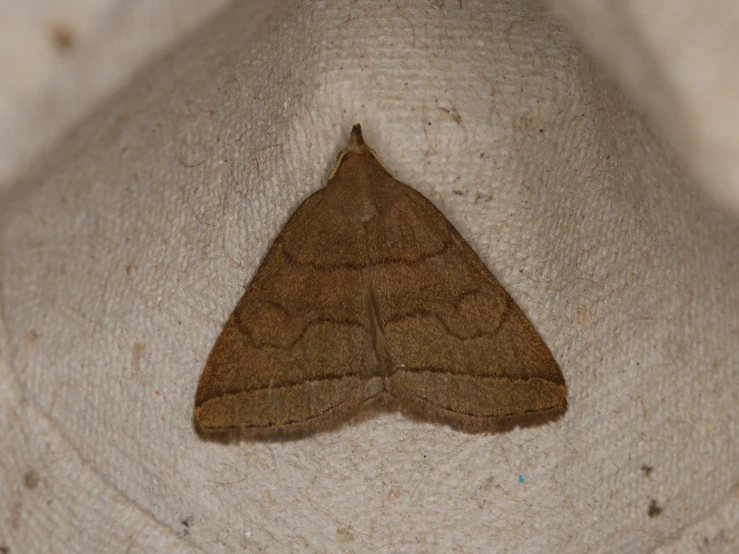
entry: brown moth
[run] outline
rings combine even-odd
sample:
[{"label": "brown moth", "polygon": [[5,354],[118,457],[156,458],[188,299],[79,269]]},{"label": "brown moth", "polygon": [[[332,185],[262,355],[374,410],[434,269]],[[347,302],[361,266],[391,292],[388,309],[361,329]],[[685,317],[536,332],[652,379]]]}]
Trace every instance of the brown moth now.
[{"label": "brown moth", "polygon": [[225,441],[254,438],[283,438],[332,428],[372,407],[396,409],[417,418],[439,422],[467,432],[494,432],[557,418],[565,412],[567,390],[562,373],[546,345],[519,308],[464,239],[433,204],[420,193],[393,178],[373,150],[363,140],[360,125],[355,125],[326,186],[305,200],[284,226],[227,322],[210,353],[196,393],[193,425],[202,438]]}]

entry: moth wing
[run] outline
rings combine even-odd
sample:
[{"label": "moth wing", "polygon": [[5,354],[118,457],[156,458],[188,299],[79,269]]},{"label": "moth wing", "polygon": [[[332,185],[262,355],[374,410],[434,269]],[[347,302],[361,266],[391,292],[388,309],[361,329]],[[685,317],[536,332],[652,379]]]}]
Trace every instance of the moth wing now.
[{"label": "moth wing", "polygon": [[391,370],[388,391],[408,414],[438,420],[468,431],[490,432],[555,418],[565,412],[567,391],[562,373],[548,348],[521,310],[472,249],[433,204],[412,188],[395,180],[393,191],[378,192],[381,211],[368,234],[373,300],[384,339],[384,346]]},{"label": "moth wing", "polygon": [[327,428],[354,412],[368,399],[365,391],[371,376],[366,373],[372,350],[367,311],[367,272],[358,270],[366,265],[366,257],[362,234],[331,208],[332,202],[324,202],[327,189],[321,189],[302,204],[289,220],[273,244],[237,306],[226,323],[211,352],[200,380],[195,401],[194,427],[205,438],[228,441],[237,438],[273,437]]}]

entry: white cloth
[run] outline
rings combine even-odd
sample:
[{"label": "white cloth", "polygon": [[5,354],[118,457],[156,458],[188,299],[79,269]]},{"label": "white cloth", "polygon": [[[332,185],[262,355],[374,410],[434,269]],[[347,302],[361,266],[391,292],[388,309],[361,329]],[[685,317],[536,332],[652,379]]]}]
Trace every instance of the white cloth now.
[{"label": "white cloth", "polygon": [[[612,15],[583,2],[563,2],[559,9],[646,111],[646,117],[583,51],[569,29],[537,3],[435,2],[371,3],[329,0],[268,10],[257,3],[236,3],[183,39],[172,53],[135,75],[127,87],[105,102],[43,158],[35,147],[48,138],[39,119],[20,117],[28,154],[44,161],[6,171],[25,176],[6,184],[0,226],[0,544],[14,552],[226,552],[238,550],[276,552],[733,552],[739,539],[738,438],[739,224],[692,181],[688,169],[726,205],[738,202],[729,176],[734,157],[711,174],[699,152],[679,158],[660,137],[667,130],[680,153],[694,140],[704,153],[715,136],[702,126],[726,109],[724,89],[689,110],[666,111],[655,92],[672,86],[670,100],[693,97],[678,86],[699,86],[670,64],[687,63],[664,55],[647,72],[638,64],[644,53],[624,46],[637,31],[671,33],[667,21],[651,27],[647,19],[674,17],[655,2],[612,32],[597,33]],[[492,436],[472,436],[388,414],[301,441],[223,446],[199,441],[190,424],[195,389],[207,355],[224,322],[286,218],[309,193],[322,186],[355,121],[391,172],[436,203],[523,308],[560,363],[570,390],[568,414],[554,424]],[[134,30],[153,34],[169,20],[162,12]],[[701,37],[726,23],[718,16],[701,22]],[[106,44],[102,25],[82,50]],[[723,144],[730,150],[739,137],[722,130]],[[11,130],[0,125],[0,144],[12,143]],[[54,94],[41,78],[36,95]],[[641,46],[663,43],[658,35]]]}]

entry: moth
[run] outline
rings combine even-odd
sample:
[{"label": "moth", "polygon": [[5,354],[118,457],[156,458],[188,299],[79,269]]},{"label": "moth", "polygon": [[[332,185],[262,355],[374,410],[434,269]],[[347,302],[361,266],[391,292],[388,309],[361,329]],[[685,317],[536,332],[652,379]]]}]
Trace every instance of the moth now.
[{"label": "moth", "polygon": [[303,202],[282,229],[212,348],[196,392],[193,422],[197,433],[205,439],[226,440],[291,437],[329,429],[374,409],[398,409],[411,417],[442,423],[467,432],[496,432],[557,418],[565,412],[567,389],[562,372],[545,343],[521,310],[463,238],[432,203],[414,189],[396,180],[363,139],[360,125],[355,125],[326,185]]}]

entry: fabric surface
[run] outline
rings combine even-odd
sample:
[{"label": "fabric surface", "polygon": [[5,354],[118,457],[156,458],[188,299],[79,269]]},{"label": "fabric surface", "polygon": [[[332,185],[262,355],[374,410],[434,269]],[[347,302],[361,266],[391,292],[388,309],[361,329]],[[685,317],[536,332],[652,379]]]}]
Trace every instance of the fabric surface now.
[{"label": "fabric surface", "polygon": [[649,113],[666,139],[679,153],[698,183],[717,201],[737,215],[739,211],[739,113],[736,106],[739,95],[739,41],[735,35],[739,24],[739,4],[730,0],[705,3],[693,0],[661,0],[613,2],[592,0],[554,0],[557,10],[571,25],[572,30],[581,37]]},{"label": "fabric surface", "polygon": [[[641,112],[620,86],[584,53],[571,30],[537,2],[358,2],[333,0],[292,4],[260,20],[252,3],[236,3],[183,40],[172,53],[134,76],[131,83],[88,114],[78,127],[5,189],[0,217],[0,546],[3,552],[677,552],[734,552],[739,540],[739,447],[737,423],[739,360],[739,223],[701,189],[731,190],[697,168],[665,134],[658,111]],[[470,435],[388,414],[299,441],[224,445],[199,441],[191,426],[194,394],[205,360],[223,324],[280,228],[302,200],[324,183],[355,122],[392,173],[434,202],[484,260],[538,329],[561,366],[570,391],[568,413],[557,423],[494,435]],[[578,3],[561,4],[560,10],[577,15]]]},{"label": "fabric surface", "polygon": [[[0,4],[0,123],[0,191],[9,186],[27,166],[35,166],[43,155],[97,102],[118,88],[126,86],[133,73],[157,54],[185,36],[226,4],[228,0],[180,0],[151,2],[147,0],[36,0],[29,2],[2,0]],[[251,2],[255,12],[270,10],[268,3]]]}]

